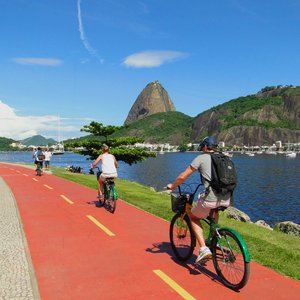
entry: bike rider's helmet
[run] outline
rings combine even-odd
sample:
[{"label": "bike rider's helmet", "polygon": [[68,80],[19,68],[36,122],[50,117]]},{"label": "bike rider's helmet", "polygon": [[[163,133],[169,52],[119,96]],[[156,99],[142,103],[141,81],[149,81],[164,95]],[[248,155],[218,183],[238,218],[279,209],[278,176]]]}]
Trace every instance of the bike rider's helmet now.
[{"label": "bike rider's helmet", "polygon": [[215,137],[213,136],[208,136],[206,137],[205,137],[199,145],[199,149],[201,150],[205,145],[210,149],[212,149],[217,148],[218,144],[218,143]]}]

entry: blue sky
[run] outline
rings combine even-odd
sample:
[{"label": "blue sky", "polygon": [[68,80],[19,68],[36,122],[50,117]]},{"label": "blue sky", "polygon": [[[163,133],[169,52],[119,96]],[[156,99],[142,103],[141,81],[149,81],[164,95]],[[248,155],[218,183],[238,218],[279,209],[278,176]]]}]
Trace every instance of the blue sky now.
[{"label": "blue sky", "polygon": [[122,125],[132,105],[143,88],[150,82],[158,80],[168,92],[177,110],[193,117],[211,107],[235,98],[255,93],[265,86],[284,84],[299,85],[300,69],[300,2],[296,0],[227,0],[209,1],[193,0],[187,1],[169,0],[0,0],[0,136],[22,139],[35,134],[56,138],[60,135],[62,139],[81,136],[80,128],[92,120],[108,125]]}]

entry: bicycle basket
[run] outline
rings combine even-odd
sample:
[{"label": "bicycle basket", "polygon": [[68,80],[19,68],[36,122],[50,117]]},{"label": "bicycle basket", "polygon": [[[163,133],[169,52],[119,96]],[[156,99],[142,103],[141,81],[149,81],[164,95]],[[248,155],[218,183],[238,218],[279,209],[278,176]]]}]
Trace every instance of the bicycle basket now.
[{"label": "bicycle basket", "polygon": [[172,193],[171,196],[172,211],[176,213],[181,213],[185,212],[186,202],[187,204],[187,199],[186,195],[179,195]]}]

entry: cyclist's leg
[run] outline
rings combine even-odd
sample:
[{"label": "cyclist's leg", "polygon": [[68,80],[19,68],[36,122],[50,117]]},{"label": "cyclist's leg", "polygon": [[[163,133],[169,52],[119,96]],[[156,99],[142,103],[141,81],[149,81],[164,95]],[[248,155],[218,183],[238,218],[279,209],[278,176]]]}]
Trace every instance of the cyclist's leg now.
[{"label": "cyclist's leg", "polygon": [[204,199],[200,198],[196,205],[192,209],[190,217],[191,219],[191,224],[198,243],[199,243],[200,248],[199,249],[198,256],[196,260],[196,263],[205,262],[212,255],[210,250],[206,245],[204,237],[203,229],[200,220],[205,218],[209,215],[211,208],[207,207],[205,203]]},{"label": "cyclist's leg", "polygon": [[103,197],[104,193],[104,185],[105,177],[101,174],[98,181],[98,193],[99,197]]},{"label": "cyclist's leg", "polygon": [[192,213],[191,212],[190,216],[192,228],[194,232],[196,239],[200,247],[205,246],[205,242],[203,234],[203,230],[200,219]]},{"label": "cyclist's leg", "polygon": [[191,221],[194,232],[198,243],[199,243],[200,247],[204,247],[206,245],[203,233],[203,229],[200,220],[206,218],[209,214],[211,210],[211,208],[206,206],[203,198],[200,198],[194,207],[192,208],[190,216]]}]

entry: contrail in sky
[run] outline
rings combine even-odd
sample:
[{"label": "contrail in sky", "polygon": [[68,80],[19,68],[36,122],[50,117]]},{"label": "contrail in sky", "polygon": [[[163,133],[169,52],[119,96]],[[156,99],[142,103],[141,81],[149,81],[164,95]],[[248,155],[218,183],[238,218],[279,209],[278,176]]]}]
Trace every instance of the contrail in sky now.
[{"label": "contrail in sky", "polygon": [[97,49],[96,51],[90,44],[85,34],[83,25],[82,21],[81,10],[81,0],[77,0],[78,18],[79,27],[78,29],[80,34],[80,38],[83,43],[83,44],[86,49],[91,55],[96,57],[101,63],[103,63],[103,59],[100,58],[97,53]]}]

